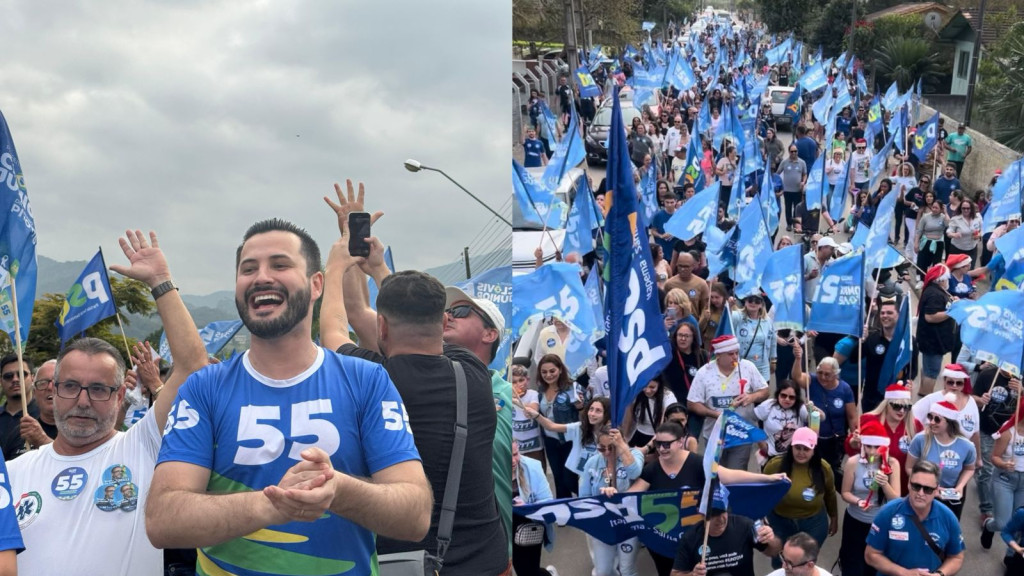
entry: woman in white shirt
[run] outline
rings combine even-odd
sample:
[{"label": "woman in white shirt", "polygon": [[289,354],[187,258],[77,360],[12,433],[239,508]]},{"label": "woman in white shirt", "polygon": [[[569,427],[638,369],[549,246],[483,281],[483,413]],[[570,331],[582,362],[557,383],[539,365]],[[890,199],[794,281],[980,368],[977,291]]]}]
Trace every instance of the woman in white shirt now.
[{"label": "woman in white shirt", "polygon": [[967,254],[973,260],[977,260],[977,251],[982,231],[982,216],[978,214],[974,204],[970,199],[964,198],[960,203],[955,215],[950,219],[946,234],[950,239],[949,254]]},{"label": "woman in white shirt", "polygon": [[653,441],[657,427],[663,422],[666,408],[677,401],[675,396],[664,383],[663,378],[659,375],[649,383],[627,408],[624,420],[622,425],[623,435],[628,438],[630,446],[648,448],[646,453],[653,453],[649,446],[653,446]]},{"label": "woman in white shirt", "polygon": [[846,169],[847,162],[844,158],[844,151],[840,148],[834,148],[832,157],[826,161],[825,172],[829,185],[834,188]]},{"label": "woman in white shirt", "polygon": [[761,421],[768,440],[761,443],[761,448],[757,456],[759,464],[763,467],[769,458],[788,452],[793,433],[798,429],[807,425],[808,417],[806,406],[803,400],[800,387],[791,379],[785,379],[778,382],[774,397],[764,401],[755,408],[754,415]]}]

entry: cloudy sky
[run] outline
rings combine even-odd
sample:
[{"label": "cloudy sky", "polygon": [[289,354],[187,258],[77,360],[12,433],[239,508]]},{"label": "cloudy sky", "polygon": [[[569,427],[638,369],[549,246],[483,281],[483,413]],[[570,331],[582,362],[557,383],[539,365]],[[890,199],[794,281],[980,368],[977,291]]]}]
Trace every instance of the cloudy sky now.
[{"label": "cloudy sky", "polygon": [[409,157],[443,170],[494,207],[508,205],[510,136],[508,78],[511,37],[511,2],[470,0],[283,1],[105,0],[61,2],[59,8],[30,0],[3,3],[0,107],[14,136],[39,233],[37,253],[59,260],[87,260],[101,244],[110,263],[125,260],[115,242],[126,227],[157,230],[182,290],[193,295],[233,288],[234,251],[245,229],[256,220],[277,215],[308,228],[326,252],[338,233],[333,215],[320,198],[347,177],[367,183],[368,209],[387,212],[373,231],[392,247],[398,268],[428,268],[459,259],[463,246],[481,244],[478,235],[494,219],[440,174],[406,172],[402,162]]}]

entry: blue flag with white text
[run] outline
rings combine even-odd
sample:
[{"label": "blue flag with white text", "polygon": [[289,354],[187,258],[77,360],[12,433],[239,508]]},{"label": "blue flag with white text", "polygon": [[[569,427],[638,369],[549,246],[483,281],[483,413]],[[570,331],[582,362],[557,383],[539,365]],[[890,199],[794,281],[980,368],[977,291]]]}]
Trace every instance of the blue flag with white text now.
[{"label": "blue flag with white text", "polygon": [[17,304],[20,327],[19,333],[23,346],[27,342],[34,306],[37,276],[36,246],[37,240],[35,224],[20,161],[6,120],[0,111],[0,214],[7,214],[0,221],[0,327],[11,337],[12,349],[15,342],[15,326],[11,287],[11,277],[15,281],[17,293]]},{"label": "blue flag with white text", "polygon": [[983,229],[984,233],[992,232],[999,223],[1013,219],[1021,220],[1022,187],[1024,187],[1024,157],[1012,163],[1003,170],[1003,174],[999,177],[992,189],[992,199],[986,209],[983,219]]},{"label": "blue flag with white text", "polygon": [[994,290],[1019,289],[1024,286],[1024,228],[1019,227],[997,238],[995,244],[998,251],[1002,256],[1005,262],[1005,271],[995,284]]},{"label": "blue flag with white text", "polygon": [[720,185],[717,181],[714,185],[696,194],[680,207],[664,225],[665,231],[682,240],[688,241],[705,231],[709,227],[713,227],[717,220],[718,196]]},{"label": "blue flag with white text", "polygon": [[[243,325],[242,320],[227,320],[211,322],[198,331],[208,355],[217,355],[224,347],[237,333]],[[162,332],[157,354],[164,360],[173,364],[173,359],[165,332]]]},{"label": "blue flag with white text", "polygon": [[830,262],[822,269],[819,283],[813,299],[806,330],[861,337],[863,332],[863,320],[864,252],[858,252]]},{"label": "blue flag with white text", "polygon": [[489,300],[496,305],[504,320],[505,330],[500,336],[501,342],[493,360],[488,367],[493,370],[504,371],[511,358],[511,348],[513,340],[512,320],[513,314],[512,283],[512,266],[502,266],[488,270],[462,282],[456,283],[457,287],[473,298]]},{"label": "blue flag with white text", "polygon": [[670,346],[663,326],[657,286],[646,231],[638,225],[637,196],[633,183],[632,168],[628,150],[617,90],[614,95],[607,170],[608,193],[605,202],[610,203],[606,219],[606,233],[610,246],[608,262],[609,278],[606,288],[606,320],[609,386],[611,391],[612,425],[617,426],[621,423],[626,407],[643,387],[662,370],[669,360]]},{"label": "blue flag with white text", "polygon": [[514,193],[518,208],[526,224],[554,229],[560,229],[564,227],[565,210],[566,206],[550,191],[546,189],[537,182],[530,173],[513,159],[512,164],[512,176]]},{"label": "blue flag with white text", "polygon": [[562,179],[568,170],[580,164],[585,158],[586,154],[583,139],[580,134],[577,115],[574,108],[570,107],[570,123],[560,142],[555,147],[552,155],[543,173],[542,184],[551,192],[555,192],[558,188]]},{"label": "blue flag with white text", "polygon": [[736,265],[732,270],[732,276],[736,283],[733,291],[738,298],[760,293],[762,273],[768,257],[772,252],[771,234],[768,228],[768,223],[765,219],[764,211],[759,203],[753,201],[743,208],[738,226],[740,230],[737,247],[737,260]]},{"label": "blue flag with white text", "polygon": [[562,251],[564,255],[575,253],[582,256],[594,250],[593,228],[594,224],[592,195],[586,178],[582,178],[575,200],[570,209],[566,225],[566,231]]},{"label": "blue flag with white text", "polygon": [[889,191],[878,203],[876,210],[876,215],[869,229],[864,245],[867,269],[871,272],[875,269],[884,267],[890,234],[895,221],[895,205],[898,194],[894,191]]},{"label": "blue flag with white text", "polygon": [[910,364],[913,352],[912,347],[909,307],[909,297],[904,297],[900,305],[899,316],[894,331],[893,339],[887,348],[880,373],[877,382],[878,391],[883,393],[886,387],[897,381],[901,371]]},{"label": "blue flag with white text", "polygon": [[793,245],[781,249],[768,256],[762,276],[762,285],[773,306],[775,329],[803,330],[804,312],[803,281],[801,277],[802,245]]},{"label": "blue flag with white text", "polygon": [[975,351],[975,355],[979,362],[988,362],[1015,375],[1021,375],[1020,367],[1024,350],[1024,291],[1016,290],[1000,290],[986,293],[976,300],[960,300],[953,303],[947,314],[960,325],[960,337],[964,345]]},{"label": "blue flag with white text", "polygon": [[62,345],[95,324],[117,313],[102,252],[98,251],[94,257],[87,264],[71,288],[67,291],[61,313],[55,322]]}]

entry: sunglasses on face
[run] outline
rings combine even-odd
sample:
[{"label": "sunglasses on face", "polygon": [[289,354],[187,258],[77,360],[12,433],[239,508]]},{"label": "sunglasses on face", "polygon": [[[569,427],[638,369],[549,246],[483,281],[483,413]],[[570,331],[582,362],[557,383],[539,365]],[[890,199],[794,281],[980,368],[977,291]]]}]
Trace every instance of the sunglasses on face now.
[{"label": "sunglasses on face", "polygon": [[939,423],[944,421],[944,418],[940,416],[933,414],[929,414],[928,417],[928,421],[931,423]]},{"label": "sunglasses on face", "polygon": [[792,394],[780,394],[779,397],[781,399],[794,400],[796,399],[796,395]]},{"label": "sunglasses on face", "polygon": [[671,446],[678,440],[664,441],[658,441],[657,439],[654,443],[656,449],[663,450],[667,450],[671,448]]},{"label": "sunglasses on face", "polygon": [[946,384],[952,386],[956,387],[960,387],[964,386],[965,382],[964,380],[946,380]]},{"label": "sunglasses on face", "polygon": [[481,318],[487,328],[494,328],[494,326],[490,319],[484,314],[475,308],[469,305],[459,305],[448,309],[445,312],[455,319],[460,319],[468,317],[471,314],[475,314]]},{"label": "sunglasses on face", "polygon": [[597,449],[600,452],[605,452],[610,451],[614,448],[610,445],[607,446],[599,445],[598,444]]},{"label": "sunglasses on face", "polygon": [[[4,372],[0,377],[5,381],[11,382],[18,374],[18,373],[14,371],[10,371],[8,372]],[[21,379],[27,379],[32,373],[28,371],[22,371],[21,374]]]},{"label": "sunglasses on face", "polygon": [[910,489],[916,492],[921,492],[927,495],[932,495],[936,490],[938,486],[927,486],[914,482],[910,482],[909,485]]},{"label": "sunglasses on face", "polygon": [[906,404],[890,404],[890,407],[895,411],[905,412],[906,411],[910,409],[910,405]]}]

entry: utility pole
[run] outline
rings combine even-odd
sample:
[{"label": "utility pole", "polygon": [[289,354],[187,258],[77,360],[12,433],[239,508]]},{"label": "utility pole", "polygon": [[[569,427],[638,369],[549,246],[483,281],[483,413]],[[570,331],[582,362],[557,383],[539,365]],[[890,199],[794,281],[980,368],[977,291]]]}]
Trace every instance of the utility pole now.
[{"label": "utility pole", "polygon": [[978,28],[975,33],[974,45],[969,75],[969,82],[966,100],[966,107],[963,124],[970,126],[971,121],[974,93],[977,81],[977,77],[981,48],[981,41],[984,17],[986,4],[986,0],[981,0],[978,17]]},{"label": "utility pole", "polygon": [[467,280],[471,278],[471,270],[469,256],[469,247],[464,247],[464,253],[463,251],[466,276]]},{"label": "utility pole", "polygon": [[570,73],[572,73],[579,67],[578,60],[578,54],[576,42],[576,28],[574,14],[574,0],[563,0],[566,30],[565,43],[565,51],[569,67]]},{"label": "utility pole", "polygon": [[850,59],[854,58],[855,29],[857,18],[857,0],[852,0],[851,5],[851,19],[850,34],[849,45]]}]

